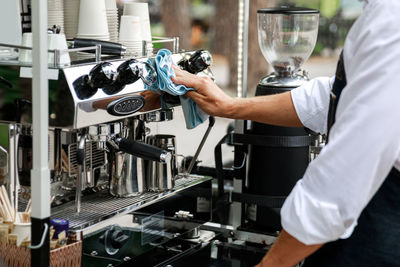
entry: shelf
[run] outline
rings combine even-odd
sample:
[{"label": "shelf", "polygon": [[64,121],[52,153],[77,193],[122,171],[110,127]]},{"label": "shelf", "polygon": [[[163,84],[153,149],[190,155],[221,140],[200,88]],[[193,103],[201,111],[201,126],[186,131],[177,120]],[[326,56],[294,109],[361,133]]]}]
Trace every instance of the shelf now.
[{"label": "shelf", "polygon": [[64,219],[69,221],[69,230],[72,232],[80,232],[87,229],[96,224],[116,216],[117,215],[126,214],[155,203],[174,195],[179,192],[186,189],[210,180],[212,179],[210,177],[198,176],[192,175],[187,177],[180,177],[176,180],[174,189],[162,192],[146,192],[138,196],[126,198],[119,198],[111,196],[107,190],[102,191],[95,194],[82,197],[81,207],[81,211],[78,215],[75,211],[75,202],[73,201],[67,203],[51,209],[51,218]]}]

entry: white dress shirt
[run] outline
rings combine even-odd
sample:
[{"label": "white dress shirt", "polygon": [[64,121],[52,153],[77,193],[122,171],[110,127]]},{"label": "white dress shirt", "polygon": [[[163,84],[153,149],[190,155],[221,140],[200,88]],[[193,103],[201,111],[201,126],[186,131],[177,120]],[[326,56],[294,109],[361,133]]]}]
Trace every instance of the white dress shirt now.
[{"label": "white dress shirt", "polygon": [[[303,177],[296,185],[284,204],[281,213],[283,228],[301,242],[312,245],[349,237],[356,226],[358,217],[382,184],[393,166],[400,170],[400,14],[400,0],[367,0],[365,4],[363,13],[354,24],[347,37],[344,49],[344,62],[347,79],[347,84],[340,97],[336,114],[336,121],[331,130],[329,144],[323,148],[319,156],[311,162]],[[329,93],[332,86],[333,78],[321,78],[313,80],[306,85],[293,90],[291,94],[298,116],[305,126],[317,132],[325,133],[327,129],[327,117],[329,102]]]}]

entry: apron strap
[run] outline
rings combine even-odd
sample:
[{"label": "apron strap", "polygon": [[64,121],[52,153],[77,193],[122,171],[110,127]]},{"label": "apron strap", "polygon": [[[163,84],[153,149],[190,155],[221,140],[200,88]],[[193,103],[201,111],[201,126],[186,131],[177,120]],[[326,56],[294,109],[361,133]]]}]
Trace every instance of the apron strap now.
[{"label": "apron strap", "polygon": [[347,83],[346,75],[344,66],[343,51],[342,51],[340,55],[336,70],[335,78],[330,95],[330,100],[328,112],[327,129],[327,143],[329,139],[329,133],[331,128],[335,121],[336,111],[338,102],[341,94]]}]

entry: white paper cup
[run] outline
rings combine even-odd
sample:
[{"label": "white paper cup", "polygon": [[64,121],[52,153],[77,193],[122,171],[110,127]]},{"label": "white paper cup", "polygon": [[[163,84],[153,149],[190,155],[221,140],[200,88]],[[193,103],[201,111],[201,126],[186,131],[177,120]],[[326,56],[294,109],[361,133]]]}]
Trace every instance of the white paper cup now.
[{"label": "white paper cup", "polygon": [[142,37],[140,19],[138,16],[131,16],[123,15],[121,18],[120,32],[119,39],[121,42],[126,41],[142,41]]},{"label": "white paper cup", "polygon": [[[66,36],[63,34],[48,34],[48,49],[51,50],[64,50],[68,49],[67,43],[66,40]],[[70,57],[68,52],[65,51],[60,53],[60,59],[59,63],[62,65],[69,65],[71,61]],[[54,59],[55,55],[53,52],[49,52],[48,57],[48,63],[50,64],[54,64]]]},{"label": "white paper cup", "polygon": [[142,32],[142,36],[143,40],[152,40],[151,30],[150,23],[149,11],[148,7],[148,3],[134,2],[132,3],[126,3],[124,4],[124,8],[123,15],[138,16],[140,17],[141,28]]},{"label": "white paper cup", "polygon": [[18,235],[17,236],[17,246],[20,246],[22,242],[26,239],[29,239],[30,241],[31,235],[31,223],[14,223],[13,235],[14,234]]},{"label": "white paper cup", "polygon": [[105,5],[107,10],[115,10],[117,9],[116,0],[105,0]]},{"label": "white paper cup", "polygon": [[104,0],[103,1],[93,0],[81,0],[80,5],[79,16],[78,31],[78,35],[96,34],[99,35],[108,35],[108,26],[107,22],[106,9]]},{"label": "white paper cup", "polygon": [[70,39],[75,38],[78,30],[79,10],[80,6],[80,2],[77,0],[69,0],[64,2],[64,25],[66,37]]},{"label": "white paper cup", "polygon": [[147,15],[149,14],[148,9],[148,3],[140,2],[129,2],[131,3],[126,3],[124,4],[124,8],[123,15],[135,15],[137,16],[144,13]]},{"label": "white paper cup", "polygon": [[[23,63],[32,63],[32,50],[20,49],[19,52],[19,61]],[[27,47],[32,47],[32,33],[24,33],[22,37],[22,44],[20,45]]]}]

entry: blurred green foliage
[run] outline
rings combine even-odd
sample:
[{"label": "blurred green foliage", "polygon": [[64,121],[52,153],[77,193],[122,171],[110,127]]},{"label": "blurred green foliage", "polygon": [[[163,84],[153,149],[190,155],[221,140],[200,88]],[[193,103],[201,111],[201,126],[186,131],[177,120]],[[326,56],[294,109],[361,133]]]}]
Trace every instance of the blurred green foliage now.
[{"label": "blurred green foliage", "polygon": [[325,48],[333,50],[342,46],[349,30],[355,19],[356,18],[346,18],[343,14],[342,4],[344,0],[280,0],[277,5],[304,7],[316,9],[320,10],[320,15],[319,32],[317,42],[313,54],[318,55],[322,53]]}]

